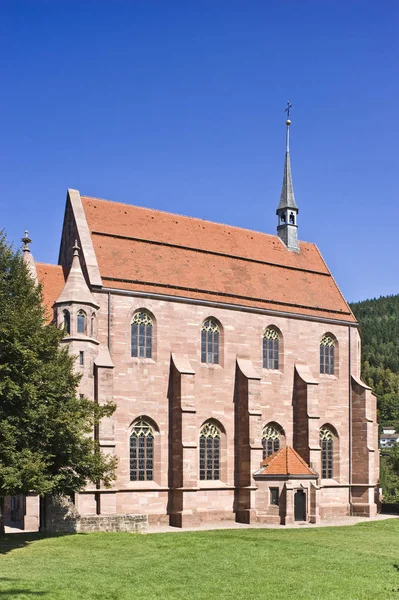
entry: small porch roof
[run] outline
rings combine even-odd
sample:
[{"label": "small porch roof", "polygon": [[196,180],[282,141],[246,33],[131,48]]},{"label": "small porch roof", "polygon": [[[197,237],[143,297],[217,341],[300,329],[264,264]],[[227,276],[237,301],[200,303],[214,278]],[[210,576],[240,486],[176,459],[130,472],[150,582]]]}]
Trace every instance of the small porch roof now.
[{"label": "small porch roof", "polygon": [[306,463],[293,448],[289,446],[285,446],[265,459],[264,460],[261,468],[253,474],[257,477],[266,478],[274,478],[279,479],[283,478],[298,479],[304,478],[305,479],[314,479],[318,478],[318,474],[312,469]]}]

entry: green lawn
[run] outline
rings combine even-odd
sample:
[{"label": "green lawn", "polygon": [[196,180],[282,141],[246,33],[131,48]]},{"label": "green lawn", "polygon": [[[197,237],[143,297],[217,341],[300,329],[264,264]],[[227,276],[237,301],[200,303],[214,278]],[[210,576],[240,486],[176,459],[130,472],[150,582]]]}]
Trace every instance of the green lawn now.
[{"label": "green lawn", "polygon": [[60,600],[125,599],[222,600],[313,599],[376,600],[399,599],[399,518],[384,521],[358,524],[354,526],[306,529],[252,529],[144,535],[97,533],[50,537],[35,535],[9,535],[0,542],[0,598],[21,599],[39,598]]}]

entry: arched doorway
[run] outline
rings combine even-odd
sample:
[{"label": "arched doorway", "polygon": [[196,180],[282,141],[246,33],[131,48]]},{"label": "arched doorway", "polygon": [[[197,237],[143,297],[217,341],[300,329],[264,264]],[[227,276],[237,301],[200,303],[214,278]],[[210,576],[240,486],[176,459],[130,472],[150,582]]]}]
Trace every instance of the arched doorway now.
[{"label": "arched doorway", "polygon": [[294,497],[294,517],[295,521],[306,521],[306,495],[304,490],[297,490]]}]

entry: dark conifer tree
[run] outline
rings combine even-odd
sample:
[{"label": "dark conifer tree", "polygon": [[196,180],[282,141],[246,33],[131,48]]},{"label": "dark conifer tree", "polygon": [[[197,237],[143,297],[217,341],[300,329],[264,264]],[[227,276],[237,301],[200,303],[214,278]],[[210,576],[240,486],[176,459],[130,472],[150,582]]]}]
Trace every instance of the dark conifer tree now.
[{"label": "dark conifer tree", "polygon": [[360,324],[362,339],[362,378],[373,390],[377,395],[378,401],[379,423],[384,424],[394,424],[399,428],[399,295],[374,299],[352,304],[351,307]]}]

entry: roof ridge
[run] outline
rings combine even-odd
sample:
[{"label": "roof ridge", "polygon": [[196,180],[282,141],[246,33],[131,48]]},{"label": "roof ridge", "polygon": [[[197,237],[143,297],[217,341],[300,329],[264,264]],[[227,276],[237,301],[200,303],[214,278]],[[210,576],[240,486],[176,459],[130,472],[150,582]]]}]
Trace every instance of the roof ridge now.
[{"label": "roof ridge", "polygon": [[[282,241],[277,235],[235,225],[220,222],[193,216],[185,215],[180,213],[176,213],[133,204],[129,204],[117,201],[107,199],[81,195],[82,199],[94,200],[104,202],[121,205],[122,206],[144,210],[162,214],[180,217],[185,219],[198,221],[231,228],[258,234],[266,236],[279,241],[286,250],[286,247]],[[301,241],[301,243],[312,245],[316,245],[313,242]]]}]

